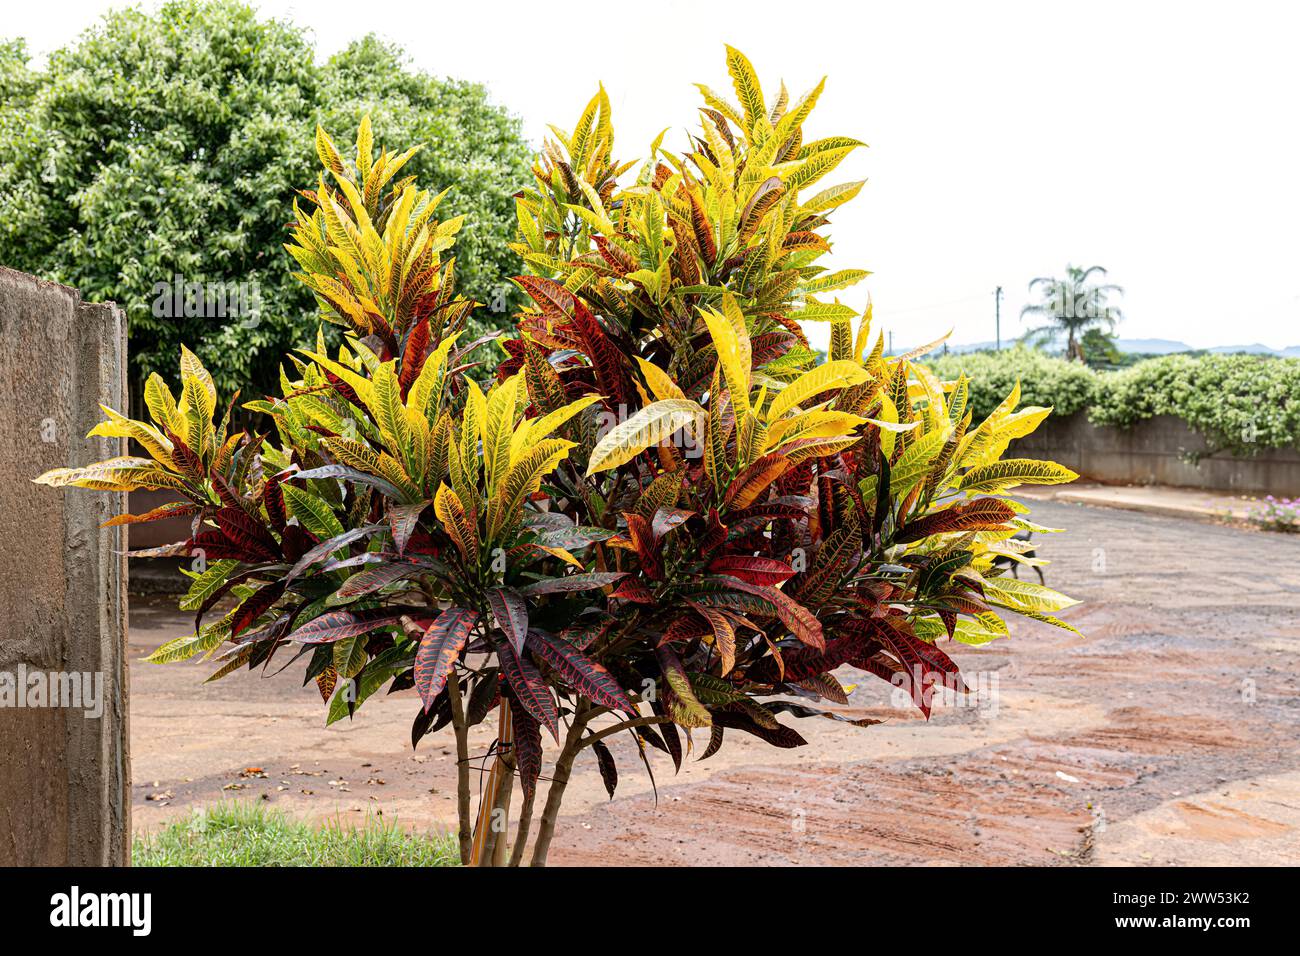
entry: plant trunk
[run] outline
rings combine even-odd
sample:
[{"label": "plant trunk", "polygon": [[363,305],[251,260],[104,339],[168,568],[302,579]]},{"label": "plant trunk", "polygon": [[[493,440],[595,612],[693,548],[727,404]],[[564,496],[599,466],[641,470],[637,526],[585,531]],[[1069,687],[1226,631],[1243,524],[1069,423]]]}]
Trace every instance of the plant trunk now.
[{"label": "plant trunk", "polygon": [[[481,796],[476,824],[474,830],[469,865],[474,866],[492,865],[495,840],[494,819],[501,819],[496,813],[503,798],[508,809],[508,788],[513,782],[513,756],[512,752],[513,732],[509,701],[503,698],[498,707],[499,713],[497,753]],[[510,761],[507,767],[506,758]]]},{"label": "plant trunk", "polygon": [[470,785],[468,755],[468,731],[458,676],[454,672],[449,676],[448,687],[452,711],[452,721],[455,735],[457,759],[457,793],[458,837],[461,865],[469,865],[472,846],[472,828],[470,812]]},{"label": "plant trunk", "polygon": [[560,807],[574,761],[581,747],[582,735],[589,720],[587,714],[590,707],[584,703],[577,710],[556,763],[539,827],[530,866],[544,868],[559,814]]},{"label": "plant trunk", "polygon": [[533,792],[525,794],[515,839],[508,865],[512,867],[518,867],[522,860],[530,831],[536,788],[536,781]]}]

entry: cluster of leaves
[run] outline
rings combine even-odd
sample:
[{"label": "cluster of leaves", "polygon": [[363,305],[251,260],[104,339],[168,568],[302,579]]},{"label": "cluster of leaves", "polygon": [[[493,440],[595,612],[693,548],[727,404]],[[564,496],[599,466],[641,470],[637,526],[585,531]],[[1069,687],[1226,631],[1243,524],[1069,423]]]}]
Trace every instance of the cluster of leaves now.
[{"label": "cluster of leaves", "polygon": [[[22,42],[0,44],[0,262],[76,287],[91,301],[117,301],[129,314],[133,402],[150,372],[168,373],[183,342],[204,359],[224,395],[240,387],[273,388],[283,352],[311,340],[311,297],[290,277],[277,253],[294,189],[313,177],[311,137],[315,125],[353,129],[365,112],[401,141],[429,144],[406,169],[427,182],[454,188],[448,204],[469,219],[458,246],[460,283],[466,294],[491,303],[514,261],[506,246],[513,232],[513,194],[527,181],[529,150],[516,120],[490,102],[483,87],[412,71],[401,52],[369,36],[318,64],[307,33],[283,21],[262,19],[241,0],[171,0],[151,14],[130,8],[112,12],[74,44],[52,53],[44,69],[30,71]],[[190,284],[226,284],[226,296],[210,296],[203,310],[158,309],[158,284],[173,285],[173,275]],[[499,313],[481,312],[476,320],[483,330],[507,326],[505,302]],[[239,293],[239,315],[228,307]]]},{"label": "cluster of leaves", "polygon": [[[156,376],[146,392],[152,424],[110,415],[96,433],[134,437],[152,456],[48,473],[40,481],[97,488],[171,487],[188,500],[124,522],[191,514],[193,535],[164,552],[207,557],[182,605],[196,612],[196,632],[161,647],[153,661],[212,655],[219,675],[266,666],[280,651],[306,656],[333,720],[348,714],[379,689],[415,687],[422,701],[411,739],[450,723],[469,727],[508,702],[515,763],[529,804],[542,766],[542,729],[559,739],[564,718],[594,752],[612,793],[618,770],[591,719],[604,715],[680,764],[695,732],[706,731],[708,757],[731,729],[788,748],[805,742],[780,716],[838,719],[848,692],[831,673],[846,663],[908,688],[927,715],[934,684],[963,687],[942,640],[982,644],[1007,634],[1006,612],[1069,627],[1053,616],[1073,600],[1004,574],[1001,559],[1035,564],[1013,534],[1038,527],[1008,492],[1018,484],[1066,482],[1076,476],[1053,462],[1001,458],[1011,441],[1032,431],[1051,409],[1019,406],[1016,387],[986,416],[972,414],[970,380],[943,381],[909,355],[889,359],[866,317],[825,296],[866,274],[822,267],[829,213],[858,191],[858,183],[809,191],[857,142],[842,138],[806,141],[802,130],[822,85],[791,104],[784,88],[769,107],[747,59],[727,50],[739,107],[706,88],[699,133],[681,156],[656,145],[640,169],[614,161],[610,104],[601,90],[570,132],[556,130],[534,168],[536,184],[518,197],[518,248],[532,272],[515,280],[530,300],[485,392],[471,374],[481,341],[463,342],[470,303],[455,293],[449,251],[458,222],[434,219],[438,198],[388,174],[407,155],[374,157],[367,123],[350,162],[320,133],[323,173],[304,199],[290,249],[325,315],[345,328],[346,343],[329,355],[323,341],[289,358],[278,394],[247,405],[275,421],[277,435],[227,434],[209,374],[185,351],[178,402]],[[800,322],[829,321],[831,350],[824,360],[808,348]],[[230,609],[216,621],[203,620],[224,598]]]},{"label": "cluster of leaves", "polygon": [[1255,455],[1263,448],[1300,448],[1300,359],[1265,356],[1208,354],[1203,356],[1171,355],[1147,360],[1128,369],[1099,375],[1097,397],[1089,413],[1094,424],[1127,427],[1158,414],[1179,417],[1206,438],[1210,452],[1224,450],[1244,458]]},{"label": "cluster of leaves", "polygon": [[994,410],[1007,390],[1019,382],[1028,401],[1054,407],[1058,415],[1086,409],[1093,424],[1126,428],[1157,415],[1177,416],[1206,438],[1209,453],[1222,450],[1248,458],[1264,448],[1300,448],[1300,360],[1251,355],[1177,354],[1148,359],[1116,372],[1096,372],[1079,363],[1053,358],[1021,346],[1003,351],[957,354],[929,358],[926,363],[937,375],[949,379],[963,373],[970,378],[971,405],[978,416]]}]

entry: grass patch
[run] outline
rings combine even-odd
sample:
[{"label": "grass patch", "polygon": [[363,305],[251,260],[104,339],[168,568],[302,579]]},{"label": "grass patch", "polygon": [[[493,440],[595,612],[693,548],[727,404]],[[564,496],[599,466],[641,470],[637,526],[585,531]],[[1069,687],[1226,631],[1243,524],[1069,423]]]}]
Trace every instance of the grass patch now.
[{"label": "grass patch", "polygon": [[353,827],[331,822],[322,827],[300,822],[256,804],[232,802],[216,804],[170,824],[156,833],[137,835],[133,843],[132,865],[144,867],[211,866],[459,866],[459,852],[454,835],[428,837],[410,834],[378,818],[367,818],[364,825]]}]

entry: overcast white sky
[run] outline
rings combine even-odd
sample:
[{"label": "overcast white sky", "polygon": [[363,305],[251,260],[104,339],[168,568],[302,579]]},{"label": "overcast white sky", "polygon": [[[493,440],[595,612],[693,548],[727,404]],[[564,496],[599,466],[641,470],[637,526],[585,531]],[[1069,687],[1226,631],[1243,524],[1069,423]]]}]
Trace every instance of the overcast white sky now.
[{"label": "overcast white sky", "polygon": [[[1104,265],[1126,290],[1121,336],[1181,339],[1195,346],[1260,342],[1275,347],[1300,344],[1300,125],[1296,98],[1300,88],[1300,4],[1108,2],[968,3],[660,0],[583,5],[487,0],[472,3],[309,0],[259,0],[259,10],[312,28],[322,57],[370,29],[403,45],[421,69],[483,82],[539,142],[547,122],[569,129],[599,79],[613,98],[619,157],[638,157],[661,127],[679,131],[695,122],[696,81],[730,91],[722,55],[726,41],[746,51],[767,87],[783,76],[796,97],[826,73],[829,83],[807,131],[810,136],[850,135],[870,143],[824,183],[867,178],[867,187],[833,222],[834,268],[867,267],[875,274],[842,297],[860,307],[870,291],[877,316],[901,346],[928,341],[953,327],[953,343],[993,339],[993,287],[1003,286],[1003,341],[1027,327],[1018,318],[1029,278],[1061,271],[1067,262]],[[116,3],[107,0],[8,3],[0,34],[26,37],[38,57],[68,42]]]}]

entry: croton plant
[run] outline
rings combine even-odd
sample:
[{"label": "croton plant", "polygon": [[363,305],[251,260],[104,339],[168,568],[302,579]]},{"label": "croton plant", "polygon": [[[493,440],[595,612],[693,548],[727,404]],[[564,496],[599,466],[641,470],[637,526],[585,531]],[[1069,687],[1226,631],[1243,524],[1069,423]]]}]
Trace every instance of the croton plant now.
[{"label": "croton plant", "polygon": [[[91,434],[131,439],[147,454],[45,473],[38,482],[103,490],[168,489],[180,500],[110,524],[191,517],[188,539],[140,554],[193,556],[192,584],[180,607],[195,614],[195,632],[159,647],[151,662],[211,657],[216,679],[240,670],[265,670],[276,655],[303,657],[334,722],[384,688],[418,693],[411,743],[450,724],[458,750],[459,836],[464,863],[517,865],[526,858],[548,735],[557,745],[529,862],[544,864],[572,765],[588,749],[612,797],[619,775],[607,738],[627,732],[644,762],[650,746],[680,765],[695,744],[704,760],[738,732],[786,749],[806,743],[791,722],[814,718],[873,724],[838,712],[849,700],[834,672],[845,664],[904,687],[927,716],[935,686],[964,687],[943,643],[982,644],[1007,634],[1006,611],[1068,628],[1052,615],[1074,601],[1003,573],[1011,561],[1031,561],[1015,532],[1052,530],[1031,523],[1009,489],[1075,478],[1057,463],[1001,456],[1051,411],[1018,407],[1018,388],[983,422],[972,422],[966,380],[941,381],[916,360],[925,350],[888,357],[869,319],[830,296],[868,274],[823,267],[830,215],[859,191],[861,182],[814,189],[860,142],[843,136],[809,140],[803,131],[823,85],[791,102],[784,87],[769,103],[747,58],[727,48],[736,103],[704,86],[698,129],[680,154],[655,141],[641,164],[616,161],[609,101],[602,88],[569,133],[554,129],[517,201],[521,288],[531,300],[510,340],[463,339],[472,303],[456,293],[453,245],[461,220],[436,218],[441,198],[398,174],[413,152],[375,154],[369,121],[362,121],[351,161],[319,130],[320,177],[302,193],[288,250],[335,331],[285,359],[280,394],[241,405],[266,431],[234,429],[199,358],[182,351],[179,399],[156,374],[146,384],[147,423],[113,412]],[[488,719],[497,725],[487,785],[472,784],[468,729]],[[812,349],[803,329],[807,322],[829,324],[829,354]]]}]

